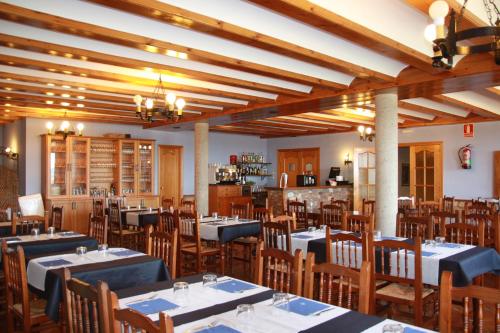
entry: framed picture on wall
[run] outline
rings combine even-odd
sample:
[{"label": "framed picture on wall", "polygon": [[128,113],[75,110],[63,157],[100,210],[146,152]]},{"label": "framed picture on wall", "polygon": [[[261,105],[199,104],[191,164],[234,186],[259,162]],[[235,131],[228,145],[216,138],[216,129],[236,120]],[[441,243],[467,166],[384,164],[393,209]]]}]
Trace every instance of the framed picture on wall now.
[{"label": "framed picture on wall", "polygon": [[401,186],[409,186],[410,184],[410,170],[409,163],[402,163],[401,166]]}]

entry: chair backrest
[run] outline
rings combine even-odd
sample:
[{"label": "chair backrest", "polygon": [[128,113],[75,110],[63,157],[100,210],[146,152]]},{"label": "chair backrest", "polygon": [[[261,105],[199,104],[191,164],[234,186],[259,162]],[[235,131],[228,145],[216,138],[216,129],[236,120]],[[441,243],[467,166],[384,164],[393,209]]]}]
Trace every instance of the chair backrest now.
[{"label": "chair backrest", "polygon": [[450,197],[444,196],[444,197],[440,199],[440,211],[449,213],[453,213],[455,212],[454,205],[455,198],[454,197]]},{"label": "chair backrest", "polygon": [[479,219],[478,224],[458,223],[454,223],[443,225],[441,225],[441,236],[446,238],[447,243],[448,242],[471,245],[481,246],[485,246],[485,220]]},{"label": "chair backrest", "polygon": [[369,233],[365,232],[362,232],[360,237],[354,234],[339,233],[331,234],[329,226],[326,230],[325,240],[326,244],[326,262],[340,265],[359,270],[362,262],[368,260],[368,237]]},{"label": "chair backrest", "polygon": [[362,215],[367,215],[365,216],[371,215],[375,215],[375,201],[373,200],[368,200],[364,198],[363,197],[362,204]]},{"label": "chair backrest", "polygon": [[290,226],[289,222],[266,222],[261,225],[262,227],[262,232],[263,244],[264,248],[274,248],[283,250],[291,253],[291,235]]},{"label": "chair backrest", "polygon": [[374,215],[354,215],[343,212],[342,230],[354,232],[373,232],[374,228]]},{"label": "chair backrest", "polygon": [[[470,285],[465,287],[453,287],[453,279],[452,272],[448,271],[443,271],[440,283],[440,289],[439,332],[446,333],[458,332],[452,328],[452,323],[455,323],[460,319],[452,317],[454,313],[460,313],[453,309],[458,301],[463,304],[462,316],[463,320],[463,332],[467,333],[472,332],[498,332],[500,327],[500,289],[474,285]],[[491,320],[487,321],[492,324],[489,329],[483,316],[491,313]],[[491,310],[487,310],[488,306]]]},{"label": "chair backrest", "polygon": [[407,212],[408,211],[414,208],[415,208],[415,198],[413,197],[399,197],[398,200],[398,213],[402,214],[406,214]]},{"label": "chair backrest", "polygon": [[419,237],[423,239],[434,239],[434,224],[432,216],[425,216],[421,217],[407,216],[398,214],[397,218],[396,231],[396,236],[399,237],[410,238],[414,238]]},{"label": "chair backrest", "polygon": [[108,216],[100,216],[92,215],[92,213],[89,213],[89,226],[88,235],[93,238],[97,240],[99,244],[107,244],[108,236]]},{"label": "chair backrest", "polygon": [[[6,240],[2,240],[1,249],[2,247],[2,260],[5,283],[6,303],[8,309],[12,309],[15,304],[21,304],[23,314],[30,314],[29,290],[27,284],[26,265],[24,251],[21,246],[17,246],[17,248],[8,248]],[[25,315],[23,318],[23,326],[28,329],[31,325],[31,316]]]},{"label": "chair backrest", "polygon": [[178,229],[174,229],[171,233],[166,232],[154,231],[152,225],[149,225],[146,231],[146,253],[151,256],[162,259],[168,267],[171,274],[172,279],[176,279],[176,270],[178,242]]},{"label": "chair backrest", "polygon": [[252,218],[256,220],[258,220],[262,222],[266,222],[270,220],[270,211],[268,208],[262,207],[254,207],[252,210]]},{"label": "chair backrest", "polygon": [[[317,300],[326,303],[358,311],[365,314],[369,314],[370,310],[371,266],[368,261],[363,261],[359,271],[335,264],[327,263],[315,264],[315,253],[310,252],[307,254],[304,281],[304,297]],[[357,294],[358,299],[354,299]]]},{"label": "chair backrest", "polygon": [[110,231],[113,232],[118,231],[121,235],[122,231],[122,227],[121,214],[120,207],[118,202],[110,202],[109,207],[108,222]]},{"label": "chair backrest", "polygon": [[341,205],[329,204],[324,204],[321,201],[320,206],[320,220],[319,218],[320,225],[326,225],[334,229],[341,229],[342,225],[343,212],[345,211]]},{"label": "chair backrest", "polygon": [[303,269],[302,271],[303,259],[302,250],[296,249],[294,256],[289,252],[273,248],[264,249],[261,242],[257,248],[255,276],[255,283],[281,292],[292,293],[300,296],[302,292],[302,279]]},{"label": "chair backrest", "polygon": [[179,211],[191,213],[195,212],[196,208],[196,204],[195,200],[188,200],[183,198],[179,207]]},{"label": "chair backrest", "polygon": [[349,199],[345,200],[336,200],[333,198],[331,198],[331,204],[334,205],[341,206],[344,211],[350,211],[351,209],[351,202]]},{"label": "chair backrest", "polygon": [[456,223],[460,222],[458,212],[452,213],[440,211],[436,212],[430,213],[433,218],[434,226],[433,234],[436,235],[440,235],[442,234],[441,227],[443,225],[449,224]]},{"label": "chair backrest", "polygon": [[239,218],[242,218],[247,219],[251,216],[250,207],[250,203],[242,204],[231,202],[231,216],[236,216],[237,214]]},{"label": "chair backrest", "polygon": [[155,227],[156,231],[171,233],[175,230],[179,228],[179,224],[178,226],[179,221],[178,212],[176,211],[173,212],[169,209],[161,211],[159,209],[158,216],[158,223]]},{"label": "chair backrest", "polygon": [[486,201],[472,200],[472,202],[466,204],[464,212],[465,215],[480,214],[488,214],[492,213],[492,210]]},{"label": "chair backrest", "polygon": [[159,312],[159,325],[158,325],[146,316],[136,311],[129,308],[120,309],[117,295],[108,289],[107,295],[108,307],[108,312],[110,320],[110,333],[135,332],[158,333],[173,333],[174,331],[172,319],[168,315],[163,312]]},{"label": "chair backrest", "polygon": [[199,227],[199,220],[195,212],[185,212],[181,211],[178,213],[179,219],[179,243],[186,242],[193,242],[198,243]]},{"label": "chair backrest", "polygon": [[295,214],[296,222],[298,228],[306,228],[308,225],[307,201],[305,199],[303,202],[299,201],[293,201],[289,199],[287,199],[287,215]]},{"label": "chair backrest", "polygon": [[292,215],[284,215],[274,216],[270,215],[270,219],[269,220],[270,222],[281,223],[288,223],[290,227],[290,231],[292,232],[296,230],[297,230],[297,222],[296,218],[295,213],[290,214]]},{"label": "chair backrest", "polygon": [[164,207],[162,208],[168,210],[172,207],[174,207],[174,197],[166,198],[165,196],[162,200],[161,207]]},{"label": "chair backrest", "polygon": [[[66,328],[69,333],[105,332],[109,332],[109,322],[107,314],[106,299],[102,297],[103,292],[99,293],[95,287],[78,279],[72,277],[69,269],[64,267],[63,276],[64,274],[63,285],[63,295],[66,320]],[[99,288],[103,287],[107,288],[107,284],[100,284]]]},{"label": "chair backrest", "polygon": [[484,246],[492,247],[496,247],[500,239],[499,228],[500,230],[500,214],[481,214],[483,213],[466,214],[464,210],[462,217],[462,222],[467,224],[478,225],[481,220],[484,224]]},{"label": "chair backrest", "polygon": [[419,216],[430,216],[433,212],[438,212],[440,208],[440,203],[437,201],[423,201],[421,197],[418,201],[417,205],[418,213]]},{"label": "chair backrest", "polygon": [[104,204],[104,199],[93,199],[93,208],[92,210],[93,216],[103,216],[105,215]]},{"label": "chair backrest", "polygon": [[62,230],[63,216],[63,206],[59,207],[52,206],[51,219],[51,226],[55,228],[57,230]]},{"label": "chair backrest", "polygon": [[26,235],[30,234],[33,228],[38,228],[41,232],[43,226],[43,230],[47,231],[49,224],[49,216],[46,210],[44,216],[32,215],[34,216],[24,216],[18,217],[16,213],[13,215],[12,224],[12,229],[11,231],[12,235]]}]

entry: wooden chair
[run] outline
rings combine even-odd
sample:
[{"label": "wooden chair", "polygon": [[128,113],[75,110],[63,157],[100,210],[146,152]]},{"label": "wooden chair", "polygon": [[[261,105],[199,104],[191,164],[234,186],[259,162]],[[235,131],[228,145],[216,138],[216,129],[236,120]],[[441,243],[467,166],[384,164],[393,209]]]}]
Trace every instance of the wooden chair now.
[{"label": "wooden chair", "polygon": [[397,217],[396,228],[396,237],[415,238],[419,237],[423,239],[434,239],[434,224],[432,216],[422,217],[418,217],[399,215],[399,213]]},{"label": "wooden chair", "polygon": [[129,308],[120,309],[117,295],[109,289],[107,293],[108,312],[110,323],[110,333],[136,332],[157,333],[173,333],[174,331],[173,321],[168,315],[163,312],[159,312],[159,325],[158,325],[146,316],[136,311]]},{"label": "wooden chair", "polygon": [[362,204],[362,215],[367,215],[365,216],[371,215],[375,215],[375,201],[373,200],[368,200],[364,198],[363,197]]},{"label": "wooden chair", "polygon": [[413,197],[399,197],[398,200],[398,213],[401,214],[406,215],[410,213],[415,207],[415,198]]},{"label": "wooden chair", "polygon": [[102,289],[98,292],[97,288],[87,283],[72,277],[69,269],[64,267],[63,276],[64,276],[63,283],[64,314],[66,315],[66,331],[69,333],[77,333],[100,332],[105,333],[109,332],[109,320],[107,310],[107,301],[105,296],[108,289],[106,284],[99,283],[97,287]]},{"label": "wooden chair", "polygon": [[[207,267],[206,260],[210,258],[214,259],[214,263],[219,258],[219,264],[221,272],[223,263],[220,257],[221,253],[220,249],[218,247],[212,246],[209,244],[202,243],[200,235],[200,222],[195,211],[194,218],[192,224],[192,235],[191,239],[194,241],[194,245],[190,246],[181,246],[180,250],[181,254],[179,263],[181,272],[182,272],[184,261],[185,263],[185,257],[192,257],[195,262],[195,271],[198,275]],[[185,223],[191,223],[186,221]]]},{"label": "wooden chair", "polygon": [[109,204],[109,212],[108,219],[110,234],[110,242],[113,246],[126,247],[130,248],[137,249],[139,245],[140,238],[142,235],[142,231],[130,229],[126,226],[122,224],[121,213],[120,209],[119,204],[114,202]]},{"label": "wooden chair", "polygon": [[296,230],[297,230],[297,223],[295,215],[295,213],[292,213],[292,215],[280,215],[275,217],[271,215],[269,220],[270,222],[281,223],[288,223],[290,227],[290,231],[292,232]]},{"label": "wooden chair", "polygon": [[444,225],[449,224],[456,223],[460,222],[458,212],[454,213],[444,212],[439,211],[437,212],[430,213],[433,219],[434,225],[433,235],[441,235],[441,226]]},{"label": "wooden chair", "polygon": [[450,213],[454,213],[455,211],[454,203],[455,199],[454,197],[448,197],[444,196],[444,197],[440,199],[440,211]]},{"label": "wooden chair", "polygon": [[231,216],[233,217],[237,215],[240,218],[248,219],[251,216],[250,205],[249,203],[245,204],[240,204],[232,202],[231,205]]},{"label": "wooden chair", "polygon": [[22,322],[23,331],[28,332],[39,331],[47,329],[59,329],[59,326],[48,318],[45,313],[46,302],[42,299],[30,300],[29,288],[27,283],[26,264],[23,248],[19,246],[15,249],[8,248],[6,241],[2,240],[2,255],[3,269],[5,277],[6,305],[6,328],[8,332],[15,332],[15,322]]},{"label": "wooden chair", "polygon": [[351,209],[351,202],[349,199],[345,200],[336,200],[333,198],[331,198],[331,204],[334,205],[341,206],[344,212],[345,211],[350,211]]},{"label": "wooden chair", "polygon": [[429,216],[433,213],[438,212],[440,208],[440,203],[436,201],[423,201],[420,197],[417,204],[418,216]]},{"label": "wooden chair", "polygon": [[302,280],[303,268],[302,270],[303,261],[302,250],[298,249],[296,250],[294,256],[289,252],[273,248],[264,249],[263,244],[259,244],[257,252],[255,278],[255,283],[259,285],[265,286],[280,292],[292,293],[300,296],[302,292]]},{"label": "wooden chair", "polygon": [[287,252],[291,253],[291,238],[290,225],[288,222],[284,223],[274,222],[265,222],[262,226],[263,245],[265,249],[273,248],[283,250]]},{"label": "wooden chair", "polygon": [[329,226],[327,227],[325,240],[326,246],[326,263],[338,264],[350,268],[359,270],[362,261],[368,261],[368,238],[369,234],[367,232],[363,232],[360,237],[353,234],[339,233],[331,235]]},{"label": "wooden chair", "polygon": [[[443,271],[440,283],[440,300],[439,323],[439,332],[446,333],[458,332],[458,329],[453,328],[453,323],[459,323],[459,318],[454,318],[453,314],[458,312],[454,308],[456,303],[459,302],[463,304],[463,327],[460,331],[467,333],[472,332],[498,332],[500,329],[500,289],[471,285],[464,287],[453,287],[452,271]],[[487,324],[484,318],[484,314],[491,314],[491,326],[487,328]]]},{"label": "wooden chair", "polygon": [[88,233],[89,237],[95,238],[99,244],[107,244],[108,240],[108,216],[95,216],[97,215],[92,216],[92,213],[89,213],[89,228]]},{"label": "wooden chair", "polygon": [[305,199],[303,202],[297,201],[292,201],[288,199],[287,200],[287,206],[286,215],[290,215],[295,214],[296,222],[297,227],[302,229],[303,228],[307,228],[308,226],[308,217],[307,206],[307,202]]},{"label": "wooden chair", "polygon": [[170,207],[175,207],[174,204],[174,197],[166,198],[164,197],[162,200],[161,207],[165,210],[169,210],[172,208]]},{"label": "wooden chair", "polygon": [[500,214],[466,214],[464,211],[462,217],[462,222],[467,224],[478,225],[480,224],[480,221],[483,221],[484,227],[484,246],[491,247],[496,247],[500,242]]},{"label": "wooden chair", "polygon": [[105,214],[104,203],[104,199],[93,199],[93,205],[92,212],[93,216],[104,216]]},{"label": "wooden chair", "polygon": [[172,233],[164,232],[154,231],[153,226],[150,224],[146,230],[146,253],[151,256],[162,259],[169,269],[172,279],[176,278],[177,267],[176,266],[177,261],[178,237],[178,229],[174,229]]},{"label": "wooden chair", "polygon": [[270,220],[270,211],[272,211],[268,208],[262,207],[253,207],[252,210],[252,218],[256,220],[258,220],[262,222],[266,222]]},{"label": "wooden chair", "polygon": [[446,238],[446,241],[454,243],[472,245],[481,246],[485,246],[485,225],[484,220],[479,220],[477,225],[464,223],[453,223],[449,224],[441,225],[441,236]]},{"label": "wooden chair", "polygon": [[48,211],[45,211],[44,216],[39,216],[35,215],[31,216],[24,216],[18,217],[17,214],[13,214],[12,225],[12,232],[11,230],[12,235],[29,235],[34,227],[40,229],[40,232],[48,230],[49,224],[49,218]]},{"label": "wooden chair", "polygon": [[[374,274],[376,280],[382,280],[390,283],[386,286],[380,288],[375,291],[375,299],[381,300],[390,304],[388,315],[391,318],[393,314],[399,311],[395,304],[404,305],[410,305],[413,309],[413,319],[415,325],[423,327],[424,321],[424,305],[435,304],[437,299],[435,291],[431,288],[424,287],[422,280],[422,268],[421,239],[416,237],[413,245],[403,241],[387,240],[373,241],[369,238],[370,260]],[[375,266],[377,251],[379,255],[380,268],[378,271]],[[411,265],[414,269],[414,276],[409,275]],[[428,321],[433,321],[435,312],[433,310],[433,314]],[[372,286],[372,290],[376,289]]]},{"label": "wooden chair", "polygon": [[172,233],[174,230],[179,228],[178,212],[176,211],[172,212],[169,208],[168,210],[158,211],[158,222],[154,229],[157,231],[169,233]]},{"label": "wooden chair", "polygon": [[191,213],[194,213],[196,209],[196,203],[194,199],[192,200],[188,200],[183,198],[181,201],[180,208],[179,206],[179,211]]},{"label": "wooden chair", "polygon": [[491,207],[489,206],[487,202],[476,200],[472,200],[472,202],[468,203],[465,207],[465,209],[463,213],[465,215],[479,215],[479,214],[483,215],[487,215],[492,213]]},{"label": "wooden chair", "polygon": [[329,204],[324,204],[321,201],[320,206],[320,214],[319,225],[326,225],[333,229],[341,229],[342,225],[342,220],[343,212],[345,211],[341,205]]},{"label": "wooden chair", "polygon": [[[315,255],[312,251],[307,254],[306,262],[304,284],[304,297],[317,300],[326,303],[358,311],[365,314],[370,314],[370,308],[371,264],[367,261],[363,261],[360,271],[351,269],[343,266],[329,263],[315,264]],[[355,298],[357,293],[357,300]]]},{"label": "wooden chair", "polygon": [[59,207],[52,206],[51,217],[51,221],[50,225],[59,231],[62,230],[63,216],[63,206]]},{"label": "wooden chair", "polygon": [[342,226],[342,230],[354,232],[373,232],[374,228],[374,215],[352,215],[345,212],[343,214]]}]

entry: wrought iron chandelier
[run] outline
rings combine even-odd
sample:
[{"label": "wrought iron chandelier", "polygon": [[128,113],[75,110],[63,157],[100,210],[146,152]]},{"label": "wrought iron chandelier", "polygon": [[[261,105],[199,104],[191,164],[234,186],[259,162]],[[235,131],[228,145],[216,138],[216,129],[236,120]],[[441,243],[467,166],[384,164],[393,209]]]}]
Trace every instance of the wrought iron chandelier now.
[{"label": "wrought iron chandelier", "polygon": [[[158,115],[167,119],[178,121],[183,115],[183,110],[186,103],[184,99],[178,97],[173,93],[167,91],[163,84],[162,78],[160,73],[158,83],[152,93],[151,97],[144,98],[140,95],[134,95],[133,100],[137,107],[136,116],[141,119],[150,122],[154,122],[154,116]],[[143,106],[145,109],[144,113],[142,110]]]},{"label": "wrought iron chandelier", "polygon": [[372,142],[373,141],[375,137],[375,133],[374,133],[372,128],[370,127],[366,127],[362,125],[358,126],[358,131],[360,135],[360,140]]},{"label": "wrought iron chandelier", "polygon": [[[432,63],[433,67],[449,69],[453,68],[453,57],[456,55],[464,55],[488,52],[494,52],[495,63],[500,66],[500,12],[494,0],[482,0],[487,14],[490,25],[489,26],[473,28],[457,31],[461,25],[468,0],[464,0],[463,5],[458,16],[452,8],[449,18],[448,31],[445,33],[445,19],[449,12],[449,7],[446,1],[442,0],[438,0],[433,2],[429,9],[429,14],[434,22],[426,28],[424,33],[426,38],[433,43],[433,50],[434,54]],[[493,41],[475,46],[471,40],[479,37],[490,37]],[[492,17],[496,14],[496,20]]]}]

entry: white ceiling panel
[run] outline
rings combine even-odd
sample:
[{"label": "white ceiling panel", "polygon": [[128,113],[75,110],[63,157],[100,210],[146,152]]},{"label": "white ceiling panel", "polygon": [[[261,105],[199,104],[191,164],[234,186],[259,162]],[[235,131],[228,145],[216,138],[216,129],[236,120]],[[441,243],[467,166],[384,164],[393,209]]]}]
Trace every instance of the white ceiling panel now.
[{"label": "white ceiling panel", "polygon": [[487,96],[477,92],[471,91],[465,91],[459,92],[445,94],[443,95],[457,100],[476,107],[489,111],[498,115],[500,115],[500,97],[493,97]]},{"label": "white ceiling panel", "polygon": [[424,98],[413,98],[411,99],[402,100],[407,103],[424,107],[437,110],[446,113],[456,116],[463,117],[467,117],[470,113],[461,108],[456,107]]}]

